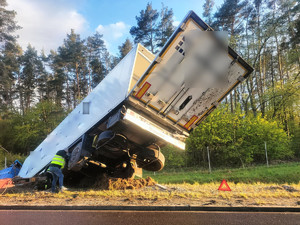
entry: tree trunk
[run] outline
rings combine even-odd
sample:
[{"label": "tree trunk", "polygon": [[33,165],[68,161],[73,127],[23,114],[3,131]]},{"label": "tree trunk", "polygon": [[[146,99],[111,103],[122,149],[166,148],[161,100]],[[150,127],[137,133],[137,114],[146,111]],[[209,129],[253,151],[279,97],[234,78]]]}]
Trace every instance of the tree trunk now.
[{"label": "tree trunk", "polygon": [[80,90],[79,77],[78,64],[76,61],[75,65],[75,69],[77,81],[77,99],[80,99],[81,98],[80,94]]},{"label": "tree trunk", "polygon": [[234,109],[233,106],[234,108],[233,103],[233,96],[231,91],[230,94],[230,109],[232,114],[234,111]]},{"label": "tree trunk", "polygon": [[246,83],[247,84],[247,88],[249,95],[250,102],[251,108],[253,112],[253,113],[255,117],[257,113],[256,110],[256,105],[255,107],[253,92],[252,93],[253,89],[253,81],[251,76],[250,76]]},{"label": "tree trunk", "polygon": [[69,111],[71,108],[71,102],[70,95],[69,80],[68,76],[67,74],[67,78],[66,82],[67,86],[66,94],[67,100],[66,98],[68,109]]}]

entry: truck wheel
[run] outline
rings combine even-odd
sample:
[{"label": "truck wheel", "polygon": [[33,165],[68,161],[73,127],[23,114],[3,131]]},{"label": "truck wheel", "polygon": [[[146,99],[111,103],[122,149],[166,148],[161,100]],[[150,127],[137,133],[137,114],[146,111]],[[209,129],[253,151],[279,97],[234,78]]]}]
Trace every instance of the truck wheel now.
[{"label": "truck wheel", "polygon": [[81,154],[82,146],[82,142],[79,142],[74,148],[71,153],[70,160],[69,158],[68,165],[68,170],[71,170],[78,171],[82,168],[76,163],[79,161]]},{"label": "truck wheel", "polygon": [[113,173],[113,177],[118,178],[133,178],[134,176],[135,171],[133,167],[129,164],[131,163],[128,163],[126,168],[125,168],[121,170],[117,170]]},{"label": "truck wheel", "polygon": [[159,171],[163,169],[165,162],[165,158],[163,154],[159,150],[152,148],[145,148],[137,154],[137,165],[143,169],[150,171]]}]

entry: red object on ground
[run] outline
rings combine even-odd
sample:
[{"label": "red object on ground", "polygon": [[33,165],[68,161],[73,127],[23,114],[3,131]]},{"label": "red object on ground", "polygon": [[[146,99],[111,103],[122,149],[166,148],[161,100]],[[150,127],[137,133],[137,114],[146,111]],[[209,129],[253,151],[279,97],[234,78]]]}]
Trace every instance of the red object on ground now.
[{"label": "red object on ground", "polygon": [[220,191],[231,191],[231,190],[225,179],[224,178],[222,182],[221,183],[221,184],[218,189]]},{"label": "red object on ground", "polygon": [[0,179],[0,189],[2,189],[12,187],[14,186],[12,182],[12,179],[10,178],[6,178],[4,179]]}]

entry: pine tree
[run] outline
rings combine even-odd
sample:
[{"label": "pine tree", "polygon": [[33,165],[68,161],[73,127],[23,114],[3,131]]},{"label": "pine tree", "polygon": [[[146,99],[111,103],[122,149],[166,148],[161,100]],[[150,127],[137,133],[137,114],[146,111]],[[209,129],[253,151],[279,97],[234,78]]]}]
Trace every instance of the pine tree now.
[{"label": "pine tree", "polygon": [[50,94],[49,79],[49,75],[47,71],[46,72],[46,67],[48,62],[48,58],[45,54],[44,51],[42,51],[40,57],[39,55],[39,60],[40,62],[37,69],[38,70],[38,74],[36,78],[37,87],[39,94],[38,98],[41,100],[48,99],[50,99]]},{"label": "pine tree", "polygon": [[101,59],[97,58],[90,62],[91,76],[91,88],[94,88],[104,79],[105,75],[104,73],[105,69],[103,63],[99,60]]},{"label": "pine tree", "polygon": [[5,43],[10,42],[13,44],[16,40],[16,36],[12,33],[18,29],[20,29],[20,28],[16,23],[14,20],[16,13],[15,11],[6,9],[7,4],[6,0],[0,0],[0,50],[4,48],[5,44]]},{"label": "pine tree", "polygon": [[8,110],[12,110],[13,106],[13,101],[15,96],[16,90],[14,85],[19,68],[18,58],[21,53],[21,49],[16,42],[16,37],[14,34],[15,31],[20,28],[16,23],[14,19],[16,14],[16,12],[12,10],[6,10],[7,4],[6,0],[0,0],[0,106],[1,112],[0,116],[3,116],[3,114],[8,112]]},{"label": "pine tree", "polygon": [[203,17],[207,19],[206,22],[209,24],[207,25],[211,25],[212,23],[212,12],[214,4],[214,1],[212,0],[205,0],[205,4],[204,2],[203,7],[204,12],[203,13]]},{"label": "pine tree", "polygon": [[104,56],[107,51],[103,39],[102,40],[103,36],[97,32],[92,36],[88,37],[86,41],[86,55],[88,70],[88,74],[89,86],[88,84],[89,91],[97,85],[104,77],[104,72],[105,72],[103,64]]},{"label": "pine tree", "polygon": [[110,58],[111,62],[111,71],[120,61],[119,57],[117,57],[113,55],[112,54]]},{"label": "pine tree", "polygon": [[15,85],[17,78],[19,74],[20,66],[19,59],[22,53],[21,47],[15,43],[9,42],[7,42],[0,56],[0,104],[1,112],[5,113],[9,111],[8,110],[12,111],[14,109],[14,105],[13,102],[17,96],[16,85]]},{"label": "pine tree", "polygon": [[[214,16],[215,17],[215,21],[213,25],[216,29],[217,30],[227,31],[229,33],[230,39],[229,44],[234,48],[236,48],[238,42],[239,36],[243,31],[244,29],[242,21],[244,17],[242,13],[243,12],[243,8],[247,5],[247,1],[240,2],[240,0],[225,0],[224,2]],[[234,96],[230,92],[230,105],[231,111],[233,114],[234,108],[234,102],[236,102],[236,91],[234,91]]]},{"label": "pine tree", "polygon": [[51,50],[49,56],[48,54],[49,66],[52,71],[48,81],[49,83],[50,95],[52,99],[54,99],[56,105],[60,107],[62,106],[62,100],[64,99],[66,100],[68,111],[71,107],[71,101],[69,97],[69,93],[68,92],[64,92],[65,88],[67,85],[67,73],[66,64],[61,58],[55,51]]},{"label": "pine tree", "polygon": [[282,47],[289,51],[289,63],[298,63],[298,67],[300,70],[300,15],[299,17],[300,6],[299,1],[295,0],[287,0],[283,1],[279,1],[279,7],[281,11],[282,16],[287,28],[289,38],[286,38],[283,40]]},{"label": "pine tree", "polygon": [[120,61],[122,59],[129,53],[133,46],[132,45],[131,41],[127,38],[124,43],[120,46],[118,47],[119,51],[119,57]]},{"label": "pine tree", "polygon": [[107,51],[106,50],[103,56],[103,59],[105,67],[105,72],[103,73],[107,74],[113,69],[114,65],[114,60],[112,55],[109,55],[111,54]]},{"label": "pine tree", "polygon": [[102,58],[104,53],[107,51],[105,44],[104,45],[103,35],[98,32],[96,32],[93,36],[89,36],[86,41],[87,55],[89,57],[93,59],[96,58]]},{"label": "pine tree", "polygon": [[18,84],[19,93],[21,110],[22,110],[23,114],[28,110],[29,110],[33,102],[35,95],[34,91],[36,87],[36,79],[38,75],[39,69],[41,62],[39,59],[37,52],[33,46],[29,45],[28,46],[21,58],[21,70],[19,79]]},{"label": "pine tree", "polygon": [[246,1],[241,2],[240,0],[225,0],[224,2],[215,14],[214,16],[215,18],[214,26],[217,30],[221,30],[226,31],[229,33],[230,37],[230,42],[231,46],[235,47],[237,43],[236,39],[238,35],[242,33],[244,29],[242,21],[244,17],[242,13],[243,8],[247,5]]},{"label": "pine tree", "polygon": [[134,42],[137,43],[142,43],[145,47],[149,47],[151,52],[154,53],[156,52],[156,47],[155,49],[156,43],[155,39],[156,27],[156,23],[159,16],[158,12],[152,8],[152,4],[148,3],[145,10],[141,10],[139,16],[136,16],[137,24],[137,26],[133,26],[130,30],[130,34],[134,37]]},{"label": "pine tree", "polygon": [[157,27],[156,31],[156,35],[157,47],[161,48],[162,47],[163,47],[166,42],[171,35],[174,31],[173,20],[173,10],[171,9],[169,9],[163,5],[160,13],[160,21]]},{"label": "pine tree", "polygon": [[81,98],[82,94],[85,95],[88,89],[87,84],[87,78],[85,77],[86,67],[85,49],[84,40],[81,40],[80,35],[75,33],[76,32],[72,29],[70,34],[67,34],[67,38],[64,41],[64,45],[58,48],[58,52],[61,58],[66,64],[68,78],[67,81],[67,92],[71,91],[73,100],[73,108],[77,105]]}]

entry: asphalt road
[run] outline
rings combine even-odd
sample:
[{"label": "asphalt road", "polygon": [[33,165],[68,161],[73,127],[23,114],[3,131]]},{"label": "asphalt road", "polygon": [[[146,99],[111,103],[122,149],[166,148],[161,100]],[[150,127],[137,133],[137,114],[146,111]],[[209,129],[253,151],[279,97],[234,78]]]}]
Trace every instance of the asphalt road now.
[{"label": "asphalt road", "polygon": [[114,225],[118,224],[127,225],[159,225],[174,224],[186,225],[203,224],[207,225],[214,224],[223,225],[221,224],[252,225],[264,225],[268,224],[279,225],[300,225],[300,213],[296,212],[222,212],[188,211],[126,211],[112,210],[108,211],[94,210],[0,210],[0,225],[74,225],[83,224],[92,225],[96,224],[107,225]]}]

